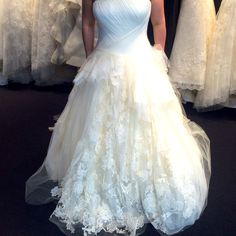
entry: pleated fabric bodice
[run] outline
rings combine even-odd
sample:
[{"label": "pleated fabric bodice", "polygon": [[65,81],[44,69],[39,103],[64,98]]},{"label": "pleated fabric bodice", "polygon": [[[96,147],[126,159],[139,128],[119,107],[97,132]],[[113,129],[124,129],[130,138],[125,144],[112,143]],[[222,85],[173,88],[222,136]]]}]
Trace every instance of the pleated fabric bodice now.
[{"label": "pleated fabric bodice", "polygon": [[147,28],[151,10],[151,2],[147,0],[96,0],[93,8],[95,17],[97,21],[99,34],[97,48],[109,50],[122,52],[129,51],[140,46],[150,47],[147,37]]}]

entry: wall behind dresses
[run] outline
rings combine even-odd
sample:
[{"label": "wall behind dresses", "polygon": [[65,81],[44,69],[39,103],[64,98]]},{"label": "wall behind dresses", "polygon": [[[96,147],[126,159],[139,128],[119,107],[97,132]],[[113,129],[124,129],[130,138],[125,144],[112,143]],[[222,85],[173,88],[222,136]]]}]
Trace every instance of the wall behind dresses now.
[{"label": "wall behind dresses", "polygon": [[[167,33],[166,46],[165,51],[168,57],[170,56],[171,51],[173,44],[176,31],[177,23],[181,5],[181,0],[165,0],[165,7],[166,21]],[[153,39],[153,35],[151,23],[149,23],[148,31],[148,35],[149,39],[152,44],[154,43]],[[218,10],[220,6],[222,0],[214,0],[216,8],[216,10]]]},{"label": "wall behind dresses", "polygon": [[219,8],[222,1],[223,0],[214,0],[216,8],[217,12]]},{"label": "wall behind dresses", "polygon": [[[165,50],[167,54],[168,57],[170,54],[173,43],[176,30],[177,23],[178,19],[179,12],[180,10],[181,0],[165,0],[165,9],[166,21],[167,31],[166,48]],[[149,23],[148,32],[148,36],[151,43],[152,44],[154,43],[153,36],[152,28],[151,23]]]}]

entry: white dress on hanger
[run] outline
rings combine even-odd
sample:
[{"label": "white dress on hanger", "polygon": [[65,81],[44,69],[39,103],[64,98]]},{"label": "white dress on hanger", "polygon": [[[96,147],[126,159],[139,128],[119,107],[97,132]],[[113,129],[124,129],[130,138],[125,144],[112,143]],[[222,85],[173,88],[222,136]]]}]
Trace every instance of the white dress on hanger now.
[{"label": "white dress on hanger", "polygon": [[58,78],[55,77],[57,67],[51,61],[51,57],[53,53],[56,48],[56,43],[51,34],[52,25],[54,24],[54,17],[52,13],[52,9],[50,8],[50,4],[55,0],[34,0],[34,4],[33,15],[34,15],[32,37],[32,60],[31,65],[33,78],[37,85],[48,85],[52,84],[57,83]]},{"label": "white dress on hanger", "polygon": [[10,80],[15,82],[28,83],[31,79],[30,71],[31,59],[31,52],[32,30],[32,25],[33,17],[32,13],[33,5],[33,0],[17,0],[11,1],[5,0],[1,0],[0,3],[0,56],[1,64],[0,84],[4,85]]},{"label": "white dress on hanger", "polygon": [[10,81],[22,83],[28,83],[33,80],[35,81],[37,85],[48,85],[71,81],[71,76],[64,73],[62,76],[60,72],[60,67],[52,62],[52,57],[57,45],[55,40],[52,36],[52,28],[56,20],[52,7],[54,1],[58,2],[61,0],[13,0],[15,1],[0,0],[0,60],[1,64],[0,79],[0,85],[6,85],[10,79]]},{"label": "white dress on hanger", "polygon": [[197,220],[206,206],[210,173],[210,158],[209,141],[204,131],[197,125],[186,118],[180,102],[169,80],[164,52],[154,49],[150,44],[147,37],[147,28],[151,11],[151,2],[147,0],[95,0],[93,7],[94,14],[98,24],[99,36],[97,46],[81,68],[74,81],[74,86],[65,109],[55,125],[47,156],[42,166],[26,183],[26,202],[33,204],[42,204],[56,199],[60,200],[50,218],[66,235],[96,235],[101,232],[118,233],[128,235],[136,235],[136,231],[142,228],[145,224],[150,223],[158,230],[168,234],[173,234],[180,231]]},{"label": "white dress on hanger", "polygon": [[[52,35],[57,43],[57,47],[55,51],[52,56],[52,61],[56,64],[66,63],[66,64],[74,66],[79,67],[85,62],[85,52],[82,35],[82,0],[57,0],[53,6],[55,18],[56,19],[52,29]],[[96,33],[95,40],[95,45],[97,40],[97,31]]]},{"label": "white dress on hanger", "polygon": [[212,34],[215,24],[215,20],[216,16],[214,2],[213,0],[182,0],[181,5],[181,9],[178,21],[177,30],[173,47],[170,59],[170,68],[169,73],[172,83],[178,88],[186,92],[182,91],[183,99],[185,100],[191,99],[185,96],[187,90],[191,91],[196,90],[198,91],[204,89],[205,79],[205,74],[207,58],[207,50]]},{"label": "white dress on hanger", "polygon": [[58,1],[55,1],[53,5],[54,13],[56,19],[52,28],[52,32],[51,33],[57,43],[57,47],[52,56],[52,62],[59,64],[66,62],[67,64],[79,67],[84,63],[85,59],[85,53],[82,36],[82,5],[81,0],[62,0]]},{"label": "white dress on hanger", "polygon": [[236,39],[236,0],[223,0],[220,7],[217,17],[217,21],[215,29],[211,43],[209,48],[207,65],[206,74],[206,78],[204,90],[200,91],[197,95],[195,103],[195,107],[200,110],[207,110],[216,109],[223,106],[236,107]]}]

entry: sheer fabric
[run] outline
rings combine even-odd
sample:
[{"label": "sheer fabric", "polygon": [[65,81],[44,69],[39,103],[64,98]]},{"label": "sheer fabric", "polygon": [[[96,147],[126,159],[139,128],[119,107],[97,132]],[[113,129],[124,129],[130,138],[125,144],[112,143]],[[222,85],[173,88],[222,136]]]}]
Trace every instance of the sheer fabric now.
[{"label": "sheer fabric", "polygon": [[[205,75],[207,59],[207,52],[212,35],[213,30],[215,25],[216,16],[214,2],[213,0],[183,0],[181,3],[181,9],[179,17],[176,35],[173,48],[171,55],[170,60],[171,67],[169,72],[172,83],[178,88],[184,90],[196,90],[198,91],[204,89],[205,79]],[[185,99],[185,96],[182,97]]]},{"label": "sheer fabric", "polygon": [[210,149],[209,139],[201,128],[187,119],[175,92],[172,87],[167,74],[166,58],[163,52],[153,49],[148,41],[146,32],[151,10],[151,4],[149,0],[96,0],[94,4],[94,14],[98,23],[99,35],[97,46],[81,68],[74,81],[74,87],[69,97],[68,102],[62,114],[55,125],[47,156],[42,166],[26,183],[26,202],[33,204],[41,204],[57,199],[58,203],[50,218],[66,235],[95,235],[106,232],[114,234],[137,235],[146,223],[150,223],[159,231],[168,234],[173,234],[182,230],[187,226],[193,224],[200,216],[206,205],[210,175]]},{"label": "sheer fabric", "polygon": [[32,33],[32,74],[34,79],[38,85],[47,84],[51,84],[53,83],[52,79],[55,79],[56,66],[51,63],[51,56],[56,47],[55,41],[51,36],[51,29],[54,22],[54,18],[51,12],[53,10],[49,7],[53,0],[47,0],[49,1],[41,0],[34,0],[34,6],[33,13],[34,17]]},{"label": "sheer fabric", "polygon": [[33,14],[32,16],[33,0],[15,0],[13,1],[1,0],[0,5],[1,5],[0,14],[1,20],[0,25],[0,47],[2,70],[1,83],[6,84],[8,79],[16,81],[20,81],[22,83],[28,83],[31,79],[30,75],[29,70],[31,63],[31,54],[32,28]]},{"label": "sheer fabric", "polygon": [[217,21],[215,29],[211,43],[209,47],[207,66],[206,73],[206,78],[204,90],[200,91],[197,96],[195,103],[195,107],[200,110],[209,110],[218,108],[224,106],[236,107],[236,39],[236,31],[235,27],[236,15],[236,2],[233,0],[223,0],[217,16]]},{"label": "sheer fabric", "polygon": [[52,61],[57,64],[66,63],[74,66],[79,67],[84,63],[85,59],[85,52],[83,44],[82,33],[82,5],[81,0],[62,0],[60,1],[55,1],[53,5],[54,12],[56,21],[55,22],[52,29],[52,35],[57,43],[57,48],[52,56]]},{"label": "sheer fabric", "polygon": [[[77,22],[70,22],[68,17],[61,18],[62,22],[59,22],[59,18],[63,16],[60,6],[64,6],[66,1],[46,0],[17,0],[12,1],[0,0],[0,57],[1,63],[0,84],[2,85],[6,84],[9,80],[14,82],[27,83],[31,81],[35,81],[37,85],[47,85],[70,81],[67,75],[61,76],[60,73],[59,68],[56,64],[61,64],[64,60],[61,61],[57,59],[57,52],[55,52],[59,46],[56,25],[58,28],[63,27],[62,33],[63,32],[71,31]],[[73,44],[69,41],[67,45],[67,49]],[[68,58],[69,60],[71,56],[69,52]],[[74,23],[71,27],[70,24]]]}]

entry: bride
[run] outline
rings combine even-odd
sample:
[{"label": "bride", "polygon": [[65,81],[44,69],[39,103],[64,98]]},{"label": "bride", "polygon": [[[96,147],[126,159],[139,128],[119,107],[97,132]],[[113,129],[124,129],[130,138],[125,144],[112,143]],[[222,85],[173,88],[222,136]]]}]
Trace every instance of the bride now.
[{"label": "bride", "polygon": [[[174,234],[180,231],[197,220],[206,206],[210,173],[210,155],[208,138],[203,130],[185,117],[184,112],[168,77],[165,56],[162,50],[165,45],[165,37],[166,33],[164,11],[164,0],[83,0],[82,5],[83,9],[83,35],[87,60],[80,70],[74,81],[74,87],[69,97],[68,102],[62,114],[56,123],[46,158],[42,166],[26,183],[26,201],[31,204],[43,204],[57,199],[58,203],[50,218],[66,235],[96,235],[100,233],[113,233],[129,235],[136,235],[147,223],[151,223],[157,230],[166,234]],[[150,16],[154,29],[155,47],[150,46],[146,32]],[[96,21],[99,33],[98,42],[94,49],[94,27]]]}]

